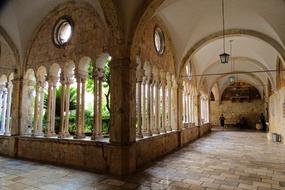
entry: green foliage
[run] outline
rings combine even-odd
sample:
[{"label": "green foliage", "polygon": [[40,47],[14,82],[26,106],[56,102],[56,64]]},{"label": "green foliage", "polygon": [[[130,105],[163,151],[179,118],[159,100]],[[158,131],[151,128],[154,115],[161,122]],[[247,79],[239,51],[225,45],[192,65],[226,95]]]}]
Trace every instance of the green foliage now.
[{"label": "green foliage", "polygon": [[[110,71],[109,64],[107,61],[104,67],[104,77],[102,85],[103,96],[105,96],[101,99],[103,100],[102,105],[102,114],[103,130],[104,134],[109,132],[110,109],[110,90],[109,86],[110,82]],[[76,129],[76,99],[77,95],[76,88],[72,87],[70,89],[69,116],[69,132],[74,133]],[[58,132],[60,127],[60,117],[61,99],[62,89],[60,86],[56,91],[56,100],[55,127],[55,131]],[[92,132],[93,120],[93,115],[94,115],[93,111],[90,106],[89,109],[85,110],[85,131],[88,133]],[[86,89],[87,93],[92,93],[92,95],[94,90],[93,69],[93,64],[89,64],[88,69],[88,77],[86,81]],[[44,108],[47,109],[47,105],[48,95],[46,91],[44,101]],[[44,119],[44,123],[46,123],[46,115],[45,113]]]}]

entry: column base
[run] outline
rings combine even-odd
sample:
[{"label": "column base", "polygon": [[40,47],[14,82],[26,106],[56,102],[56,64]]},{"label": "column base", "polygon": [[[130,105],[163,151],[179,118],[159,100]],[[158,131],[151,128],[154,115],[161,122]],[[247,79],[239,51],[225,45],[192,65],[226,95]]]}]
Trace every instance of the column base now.
[{"label": "column base", "polygon": [[5,131],[4,134],[6,136],[11,136],[11,132],[9,131]]},{"label": "column base", "polygon": [[141,133],[137,133],[136,136],[138,138],[143,138],[143,134]]},{"label": "column base", "polygon": [[145,136],[152,136],[152,134],[150,130],[149,132],[146,132],[142,134]]},{"label": "column base", "polygon": [[168,130],[164,129],[160,131],[160,133],[164,133],[164,134],[168,132],[166,131]]},{"label": "column base", "polygon": [[91,139],[92,140],[96,140],[105,138],[103,137],[105,136],[98,134],[92,134]]},{"label": "column base", "polygon": [[152,134],[154,134],[159,135],[160,133],[160,131],[156,129],[154,130],[153,130]]},{"label": "column base", "polygon": [[68,133],[60,133],[58,136],[58,138],[66,138],[70,137],[70,134]]},{"label": "column base", "polygon": [[77,139],[84,139],[86,137],[85,134],[77,134],[72,138]]},{"label": "column base", "polygon": [[43,135],[45,136],[43,137],[56,137],[58,135],[55,133],[48,133]]},{"label": "column base", "polygon": [[33,134],[31,135],[35,137],[39,137],[44,136],[44,133],[42,131],[38,131]]}]

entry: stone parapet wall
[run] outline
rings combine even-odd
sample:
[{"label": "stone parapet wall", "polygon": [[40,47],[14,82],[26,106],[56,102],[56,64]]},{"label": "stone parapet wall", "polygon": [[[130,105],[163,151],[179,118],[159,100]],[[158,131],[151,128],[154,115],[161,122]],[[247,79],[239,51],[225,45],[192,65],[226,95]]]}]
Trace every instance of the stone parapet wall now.
[{"label": "stone parapet wall", "polygon": [[198,137],[199,139],[199,128],[197,127],[188,127],[190,128],[186,128],[181,131],[181,145],[184,146],[184,145],[197,139]]},{"label": "stone parapet wall", "polygon": [[13,137],[0,136],[0,153],[1,155],[13,157],[16,156],[15,138]]},{"label": "stone parapet wall", "polygon": [[211,131],[211,125],[209,124],[203,124],[205,125],[201,125],[199,128],[199,136],[201,137],[207,134]]},{"label": "stone parapet wall", "polygon": [[136,160],[137,168],[138,168],[147,163],[151,161],[153,161],[162,156],[168,153],[169,153],[179,147],[179,133],[178,131],[174,131],[169,133],[153,137],[147,138],[141,140],[136,143]]},{"label": "stone parapet wall", "polygon": [[12,136],[10,137],[0,136],[0,154],[5,156],[14,157],[36,161],[46,162],[53,164],[73,167],[96,172],[103,173],[109,173],[117,175],[122,175],[134,172],[146,164],[174,151],[192,141],[202,136],[211,129],[205,125],[200,127],[191,127],[185,128],[180,131],[174,131],[163,134],[142,139],[133,144],[122,146],[103,142],[84,140],[59,139],[47,138],[26,137]]}]

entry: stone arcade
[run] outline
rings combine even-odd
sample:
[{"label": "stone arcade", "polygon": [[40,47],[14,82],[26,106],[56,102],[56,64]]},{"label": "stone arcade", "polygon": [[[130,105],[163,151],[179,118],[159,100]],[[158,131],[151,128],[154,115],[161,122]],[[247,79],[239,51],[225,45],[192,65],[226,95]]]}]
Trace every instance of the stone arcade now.
[{"label": "stone arcade", "polygon": [[[272,145],[272,155],[277,146],[284,155],[285,117],[285,23],[282,19],[285,15],[285,1],[281,0],[202,0],[21,0],[11,0],[0,3],[0,155],[0,168],[7,159],[15,160],[25,160],[86,170],[91,172],[123,176],[139,172],[148,165],[167,155],[171,157],[177,155],[177,151],[188,151],[185,161],[192,159],[189,144],[196,140],[194,145],[205,151],[211,147],[207,141],[212,142],[213,152],[221,151],[215,146],[220,146],[220,137],[226,139],[227,133],[219,130],[236,130],[242,117],[246,122],[243,127],[246,135],[261,143],[271,142],[273,132],[281,135],[281,143]],[[224,184],[214,183],[215,180],[228,180],[229,175],[237,175],[237,173],[221,175],[219,179],[211,179],[212,168],[202,168],[205,175],[198,179],[201,183],[191,182],[185,189],[213,188],[221,189]],[[285,184],[280,178],[284,177],[285,168],[281,166],[278,171],[268,167],[265,172],[272,174],[269,188],[283,189]],[[232,189],[259,189],[262,185],[249,180],[250,184],[240,181],[233,184]],[[261,112],[265,115],[267,122],[267,133],[253,132],[259,125]],[[162,173],[173,177],[173,185],[175,180],[183,182],[191,172],[191,164],[186,166],[185,177]],[[225,53],[230,53],[229,64],[221,64],[219,55],[223,52],[223,39],[225,47]],[[229,143],[238,143],[238,138],[244,139],[240,132],[227,132],[233,137]],[[219,128],[219,118],[222,113],[225,117],[227,129]],[[253,147],[244,148],[249,151],[254,150],[254,140],[246,140],[240,143],[251,142]],[[144,189],[145,184],[138,184],[134,187]],[[222,20],[222,2],[224,6],[224,24]],[[6,172],[0,169],[0,183],[1,177]],[[261,176],[258,182],[265,183]],[[262,147],[258,146],[257,150],[262,152]],[[243,151],[244,159],[249,159]],[[277,163],[285,163],[283,158]],[[206,143],[206,150],[201,143]],[[181,163],[176,163],[181,170]],[[113,182],[123,189],[128,189]],[[231,150],[237,156],[236,150]],[[273,162],[270,156],[268,162]],[[263,172],[258,170],[257,175]]]}]

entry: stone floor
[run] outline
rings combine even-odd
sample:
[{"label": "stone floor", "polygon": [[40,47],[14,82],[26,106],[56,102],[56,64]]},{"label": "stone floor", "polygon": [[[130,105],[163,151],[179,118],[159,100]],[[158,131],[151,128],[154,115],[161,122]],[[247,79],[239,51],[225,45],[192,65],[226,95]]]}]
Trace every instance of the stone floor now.
[{"label": "stone floor", "polygon": [[15,190],[29,189],[64,190],[71,190],[108,189],[112,190],[123,189],[151,189],[155,190],[166,189],[177,189],[181,190],[188,189],[256,189],[260,190],[273,189],[285,189],[285,144],[271,143],[266,140],[266,135],[261,133],[251,132],[242,132],[220,131],[198,140],[184,148],[154,163],[146,169],[123,179],[117,179],[113,177],[65,168],[0,157],[0,190],[10,189]]}]

